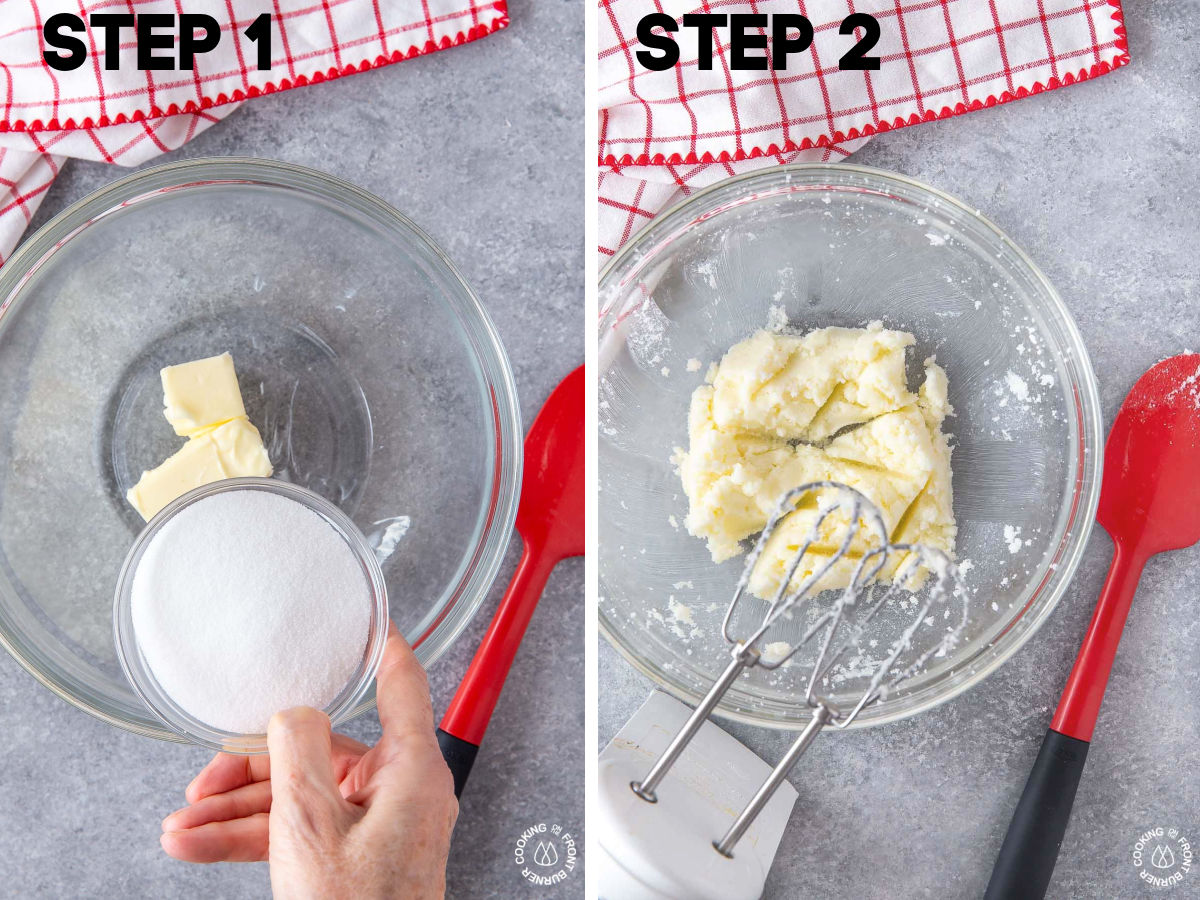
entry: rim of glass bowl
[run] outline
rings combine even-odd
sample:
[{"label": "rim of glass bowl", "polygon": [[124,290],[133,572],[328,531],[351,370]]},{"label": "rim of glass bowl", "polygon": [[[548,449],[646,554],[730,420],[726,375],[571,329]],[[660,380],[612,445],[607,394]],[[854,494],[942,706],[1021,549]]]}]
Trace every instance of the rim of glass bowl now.
[{"label": "rim of glass bowl", "polygon": [[119,663],[136,694],[164,725],[184,740],[217,751],[241,754],[263,753],[267,751],[266,734],[239,734],[212,727],[187,712],[162,688],[140,650],[132,617],[132,588],[138,565],[156,535],[182,511],[211,496],[234,491],[262,491],[297,501],[329,523],[350,548],[366,577],[371,595],[371,619],[363,660],[354,676],[325,709],[334,727],[350,718],[372,684],[381,661],[387,637],[389,616],[386,582],[373,549],[351,519],[334,504],[307,488],[270,478],[242,477],[202,485],[175,499],[151,518],[127,553],[118,580],[114,601],[113,632]]},{"label": "rim of glass bowl", "polygon": [[[457,290],[441,294],[456,314],[473,351],[481,389],[490,408],[493,437],[485,463],[487,507],[480,511],[474,547],[410,641],[420,662],[428,667],[444,653],[475,615],[499,572],[515,521],[523,461],[522,430],[514,373],[496,328],[474,292],[450,259],[420,227],[383,200],[348,182],[313,169],[270,160],[230,157],[186,160],[143,170],[111,183],[64,209],[27,238],[0,269],[0,333],[4,331],[6,314],[21,303],[21,289],[58,250],[86,228],[118,210],[180,188],[238,184],[272,187],[313,196],[327,205],[350,210],[384,234],[400,234]],[[42,664],[40,651],[0,617],[0,644],[34,678],[67,702],[108,723],[132,732],[167,740],[183,740],[169,730],[130,721],[84,685],[69,682]],[[360,700],[347,718],[355,717],[375,707],[373,689]]]},{"label": "rim of glass bowl", "polygon": [[[1077,567],[1094,524],[1102,471],[1102,439],[1098,386],[1082,336],[1057,291],[1033,261],[993,222],[951,195],[906,176],[860,165],[791,164],[743,174],[707,187],[675,205],[651,222],[611,259],[600,274],[598,340],[602,347],[605,337],[629,312],[617,303],[621,290],[661,251],[692,226],[728,208],[752,201],[760,194],[828,188],[867,192],[908,202],[936,204],[955,213],[955,224],[989,247],[1009,253],[1034,284],[1042,312],[1070,375],[1075,407],[1069,409],[1071,447],[1068,483],[1074,485],[1067,519],[1054,540],[1054,552],[1046,558],[1010,622],[991,642],[981,644],[971,658],[936,682],[908,695],[891,710],[871,717],[869,707],[850,727],[869,727],[903,719],[942,704],[974,686],[1012,657],[1042,626],[1061,599]],[[635,668],[674,696],[694,705],[702,696],[676,683],[670,673],[638,653],[600,607],[598,614],[599,633]],[[750,712],[723,702],[716,711],[721,717],[742,723],[789,730],[799,728],[807,717],[798,706],[793,717],[767,712],[773,708],[794,708],[773,700],[763,712]],[[734,688],[726,698],[750,697]],[[605,592],[601,573],[600,596]]]}]

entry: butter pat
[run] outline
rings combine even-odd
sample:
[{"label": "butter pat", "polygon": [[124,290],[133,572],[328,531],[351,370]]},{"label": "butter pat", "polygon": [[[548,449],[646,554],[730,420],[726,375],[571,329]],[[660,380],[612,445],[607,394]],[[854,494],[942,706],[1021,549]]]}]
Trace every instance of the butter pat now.
[{"label": "butter pat", "polygon": [[164,415],[179,436],[190,437],[205,429],[246,415],[231,354],[227,352],[217,356],[163,368],[160,372],[164,396]]},{"label": "butter pat", "polygon": [[269,477],[273,470],[259,432],[246,416],[232,357],[225,354],[165,368],[160,371],[164,394],[164,415],[178,434],[189,438],[182,448],[157,467],[143,473],[137,484],[127,492],[127,500],[147,521],[176,498],[197,487],[228,478],[253,476]]},{"label": "butter pat", "polygon": [[127,494],[127,499],[144,518],[149,519],[173,500],[194,488],[227,478],[253,476],[269,477],[273,470],[258,431],[245,417],[240,417],[203,432],[187,441],[182,448],[157,467],[144,473],[139,481]]}]

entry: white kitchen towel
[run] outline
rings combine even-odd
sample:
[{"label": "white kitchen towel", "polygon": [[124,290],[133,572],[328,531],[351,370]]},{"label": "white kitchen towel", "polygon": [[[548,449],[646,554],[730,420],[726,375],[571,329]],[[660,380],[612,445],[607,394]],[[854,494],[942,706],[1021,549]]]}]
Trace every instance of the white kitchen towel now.
[{"label": "white kitchen towel", "polygon": [[[735,173],[786,162],[840,160],[879,132],[975,111],[1101,75],[1129,62],[1119,0],[729,0],[599,0],[599,251],[603,262],[661,210],[693,191]],[[636,62],[638,20],[656,10],[680,21],[686,13],[802,13],[813,23],[814,38],[811,50],[791,56],[785,70],[736,71],[729,66],[729,28],[716,31],[713,68],[699,69],[695,40],[679,34],[680,64],[663,72],[649,71]],[[852,13],[869,13],[880,23],[880,39],[870,53],[881,60],[877,71],[842,70],[838,61],[863,33],[840,35],[840,25]]]},{"label": "white kitchen towel", "polygon": [[[66,158],[75,157],[133,166],[179,146],[231,113],[240,102],[260,95],[321,82],[476,40],[509,24],[505,0],[277,0],[268,5],[256,0],[189,0],[185,12],[207,14],[216,20],[222,34],[214,50],[195,56],[195,70],[138,70],[133,29],[124,29],[118,51],[122,60],[117,70],[106,69],[104,40],[90,29],[87,33],[89,55],[84,65],[69,72],[55,70],[44,62],[43,28],[49,16],[66,11],[88,19],[93,12],[178,13],[182,5],[173,0],[0,0],[0,239],[0,265],[18,241]],[[257,46],[243,34],[263,11],[271,12],[271,68],[257,69]]]}]

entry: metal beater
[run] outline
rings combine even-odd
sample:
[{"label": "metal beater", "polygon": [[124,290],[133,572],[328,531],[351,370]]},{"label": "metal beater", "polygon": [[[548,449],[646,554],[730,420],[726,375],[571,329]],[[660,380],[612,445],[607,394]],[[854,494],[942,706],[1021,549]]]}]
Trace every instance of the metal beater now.
[{"label": "metal beater", "polygon": [[[771,671],[785,664],[801,647],[820,635],[819,651],[803,697],[812,714],[809,722],[724,835],[712,842],[716,850],[727,858],[823,728],[846,728],[864,708],[881,699],[904,680],[921,671],[931,658],[943,656],[955,646],[966,621],[966,597],[957,568],[943,552],[915,544],[890,544],[884,520],[872,502],[856,490],[832,481],[807,483],[790,491],[781,499],[750,554],[723,621],[722,635],[732,646],[731,661],[643,779],[630,783],[631,791],[648,803],[659,802],[655,791],[742,671],[758,666]],[[873,618],[890,603],[915,596],[907,589],[927,580],[910,623],[894,639],[858,701],[848,710],[840,709],[817,692],[848,651],[859,646]],[[747,593],[750,579],[764,550],[781,522],[807,499],[817,500],[817,511],[807,537],[787,567],[760,626],[742,640],[731,634],[734,615]],[[786,654],[765,658],[758,645],[776,623],[793,617],[804,603],[820,593],[822,579],[843,559],[849,559],[855,540],[866,543],[849,584],[816,617]],[[937,604],[950,604],[956,597],[962,602],[962,615],[934,644],[903,666],[897,665],[919,628],[931,626],[930,612]],[[834,553],[820,555],[820,563],[796,585],[792,583],[803,561],[827,536],[827,523],[846,530]],[[878,582],[876,576],[899,554],[901,560],[889,585]]]}]

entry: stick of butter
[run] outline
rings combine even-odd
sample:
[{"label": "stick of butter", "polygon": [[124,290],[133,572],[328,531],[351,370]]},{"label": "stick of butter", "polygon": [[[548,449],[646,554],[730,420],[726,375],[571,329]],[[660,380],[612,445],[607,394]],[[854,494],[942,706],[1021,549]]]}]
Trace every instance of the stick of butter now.
[{"label": "stick of butter", "polygon": [[176,498],[197,487],[227,478],[251,476],[268,477],[273,470],[259,432],[246,416],[231,355],[226,354],[165,368],[161,372],[164,394],[164,414],[177,433],[189,437],[183,447],[154,469],[144,472],[138,482],[127,493],[127,499],[146,521]]},{"label": "stick of butter", "polygon": [[139,481],[127,494],[127,499],[147,520],[176,498],[197,487],[227,478],[247,476],[270,476],[273,470],[258,431],[244,416],[227,422],[188,440],[182,448],[157,467],[144,473]]},{"label": "stick of butter", "polygon": [[164,415],[177,434],[184,437],[190,437],[205,429],[246,415],[231,354],[227,352],[217,356],[163,368],[160,373],[164,396]]}]

